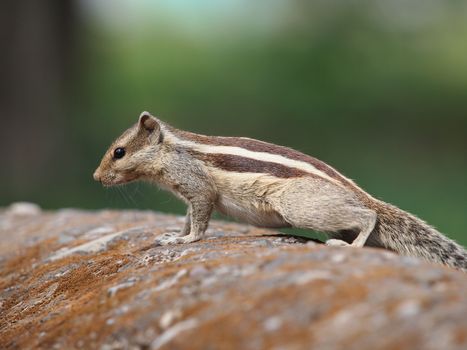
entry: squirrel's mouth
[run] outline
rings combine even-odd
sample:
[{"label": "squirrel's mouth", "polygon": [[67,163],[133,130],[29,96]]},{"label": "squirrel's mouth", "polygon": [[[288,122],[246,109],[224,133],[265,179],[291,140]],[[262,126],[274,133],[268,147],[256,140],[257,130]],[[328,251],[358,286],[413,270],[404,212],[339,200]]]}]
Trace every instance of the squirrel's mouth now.
[{"label": "squirrel's mouth", "polygon": [[132,182],[138,179],[137,175],[114,175],[110,177],[101,178],[100,181],[103,186],[108,187],[114,186],[117,185],[121,185]]}]

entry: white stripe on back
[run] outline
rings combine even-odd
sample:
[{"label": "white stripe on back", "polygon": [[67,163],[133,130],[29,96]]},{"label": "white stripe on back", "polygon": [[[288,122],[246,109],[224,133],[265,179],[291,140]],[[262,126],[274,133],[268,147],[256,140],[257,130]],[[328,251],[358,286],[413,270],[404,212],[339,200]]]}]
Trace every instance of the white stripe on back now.
[{"label": "white stripe on back", "polygon": [[264,152],[260,152],[248,150],[241,147],[233,146],[221,146],[198,143],[193,141],[181,139],[176,136],[165,128],[163,129],[166,140],[178,145],[181,145],[202,153],[213,154],[225,154],[232,155],[279,164],[298,169],[321,177],[341,186],[345,186],[340,181],[315,168],[313,165],[302,161],[290,159],[281,155]]}]

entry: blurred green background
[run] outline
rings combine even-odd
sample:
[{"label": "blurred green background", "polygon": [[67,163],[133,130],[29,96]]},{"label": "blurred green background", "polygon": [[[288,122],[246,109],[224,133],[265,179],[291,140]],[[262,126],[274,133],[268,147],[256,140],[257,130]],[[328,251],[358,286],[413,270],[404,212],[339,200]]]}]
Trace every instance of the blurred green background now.
[{"label": "blurred green background", "polygon": [[247,136],[289,146],[326,161],[375,196],[416,214],[462,244],[467,246],[467,187],[465,183],[467,172],[467,2],[451,0],[373,1],[364,0],[278,1],[211,0],[129,1],[116,0],[54,1],[19,0],[0,4],[1,46],[0,139],[3,159],[0,164],[0,207],[21,200],[35,202],[48,209],[65,207],[96,208],[143,208],[182,213],[184,206],[166,193],[142,184],[133,184],[121,189],[105,189],[93,181],[91,175],[111,141],[136,120],[141,111],[147,110],[177,127],[205,134]]}]

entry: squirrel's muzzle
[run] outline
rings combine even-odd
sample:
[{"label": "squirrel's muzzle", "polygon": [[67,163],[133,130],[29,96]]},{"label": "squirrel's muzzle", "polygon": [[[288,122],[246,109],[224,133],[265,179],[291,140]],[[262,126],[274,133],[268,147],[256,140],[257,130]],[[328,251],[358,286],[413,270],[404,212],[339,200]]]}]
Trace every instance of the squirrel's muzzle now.
[{"label": "squirrel's muzzle", "polygon": [[95,181],[101,182],[101,176],[99,172],[98,171],[97,169],[93,174],[93,177]]}]

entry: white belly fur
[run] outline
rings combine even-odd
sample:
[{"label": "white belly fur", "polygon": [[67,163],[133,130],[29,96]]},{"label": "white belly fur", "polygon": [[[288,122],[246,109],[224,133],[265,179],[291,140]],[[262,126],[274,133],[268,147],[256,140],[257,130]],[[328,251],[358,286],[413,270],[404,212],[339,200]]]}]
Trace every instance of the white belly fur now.
[{"label": "white belly fur", "polygon": [[277,178],[266,174],[248,173],[236,173],[214,169],[210,169],[218,190],[219,195],[216,204],[216,209],[222,213],[229,216],[254,225],[262,227],[288,227],[290,226],[274,208],[272,203],[280,194],[284,187],[286,180]]}]

